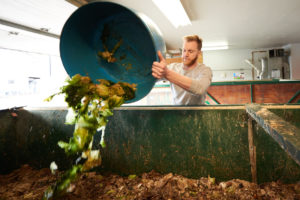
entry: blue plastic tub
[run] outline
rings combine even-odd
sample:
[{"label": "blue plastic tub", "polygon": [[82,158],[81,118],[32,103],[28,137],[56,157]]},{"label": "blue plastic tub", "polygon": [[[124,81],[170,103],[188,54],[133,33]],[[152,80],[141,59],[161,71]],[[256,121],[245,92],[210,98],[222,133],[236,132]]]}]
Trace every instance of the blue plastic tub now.
[{"label": "blue plastic tub", "polygon": [[[158,60],[157,51],[165,52],[166,47],[161,34],[158,28],[149,18],[142,14],[133,11],[121,5],[109,2],[94,2],[85,5],[77,9],[70,17],[65,24],[62,31],[60,43],[60,52],[62,61],[67,73],[71,76],[78,74],[90,76],[95,82],[98,79],[106,79],[115,82],[119,81],[133,83],[137,84],[137,88],[136,97],[132,100],[127,102],[133,102],[141,99],[150,92],[155,83],[155,78],[153,78],[151,69],[153,61]],[[115,52],[112,57],[112,61],[100,56],[107,50],[111,53],[115,47]]]}]

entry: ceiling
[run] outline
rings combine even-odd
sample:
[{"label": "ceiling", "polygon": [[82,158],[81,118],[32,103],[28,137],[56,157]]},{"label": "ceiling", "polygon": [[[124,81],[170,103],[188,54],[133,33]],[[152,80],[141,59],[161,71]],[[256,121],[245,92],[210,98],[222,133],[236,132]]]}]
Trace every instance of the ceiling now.
[{"label": "ceiling", "polygon": [[[143,13],[152,19],[158,26],[162,33],[168,50],[181,48],[182,40],[183,36],[191,34],[198,34],[204,40],[204,46],[217,46],[224,43],[228,44],[230,49],[241,48],[253,49],[254,48],[265,48],[283,46],[292,43],[300,43],[300,0],[199,0],[181,0],[181,1],[191,20],[192,24],[184,27],[175,28],[154,4],[151,0],[107,0],[105,1],[116,2],[136,11]],[[38,30],[43,29],[55,35],[59,35],[64,24],[76,7],[65,0],[53,0],[49,1],[43,0],[1,0],[0,13],[0,19],[29,27]],[[1,34],[4,30],[0,28],[0,35],[2,41],[5,34]],[[85,0],[68,0],[75,2],[85,2]],[[9,45],[13,40],[9,43],[0,43],[0,46]]]},{"label": "ceiling", "polygon": [[181,0],[186,11],[191,20],[192,25],[183,27],[176,29],[172,25],[156,7],[151,0],[109,0],[112,2],[116,2],[143,13],[150,17],[158,26],[162,32],[168,49],[175,49],[180,48],[182,42],[181,38],[186,35],[193,34],[197,34],[203,38],[205,45],[212,45],[227,42],[230,48],[259,48],[279,46],[287,44],[300,42],[300,0],[294,0],[220,0]]}]

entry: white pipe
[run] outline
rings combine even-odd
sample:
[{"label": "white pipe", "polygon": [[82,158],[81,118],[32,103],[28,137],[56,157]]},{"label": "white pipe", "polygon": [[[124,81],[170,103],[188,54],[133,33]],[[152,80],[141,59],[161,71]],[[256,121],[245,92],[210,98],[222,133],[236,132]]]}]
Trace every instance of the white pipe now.
[{"label": "white pipe", "polygon": [[259,74],[260,76],[260,71],[256,66],[251,63],[252,62],[247,59],[245,59],[246,64],[247,63],[256,70],[258,76]]}]

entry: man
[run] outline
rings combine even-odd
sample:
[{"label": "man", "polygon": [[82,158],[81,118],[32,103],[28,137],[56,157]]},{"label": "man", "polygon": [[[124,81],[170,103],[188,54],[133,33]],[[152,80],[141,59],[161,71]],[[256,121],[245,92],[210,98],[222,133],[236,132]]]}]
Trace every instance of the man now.
[{"label": "man", "polygon": [[174,104],[179,105],[201,105],[205,103],[206,92],[211,83],[212,77],[212,72],[210,68],[203,64],[199,64],[197,61],[199,56],[201,52],[202,45],[202,41],[196,34],[191,36],[186,36],[183,38],[182,63],[173,63],[167,66],[165,59],[162,55],[160,51],[158,51],[158,56],[161,62],[153,62],[152,69],[152,74],[155,78],[168,80],[170,82],[172,91]]}]

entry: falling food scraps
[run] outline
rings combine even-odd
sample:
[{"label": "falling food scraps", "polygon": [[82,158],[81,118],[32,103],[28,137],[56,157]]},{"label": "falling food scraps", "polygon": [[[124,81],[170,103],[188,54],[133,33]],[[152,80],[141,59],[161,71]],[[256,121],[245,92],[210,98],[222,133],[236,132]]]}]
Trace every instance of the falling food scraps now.
[{"label": "falling food scraps", "polygon": [[[58,181],[47,189],[44,194],[43,199],[52,199],[62,195],[71,190],[72,185],[71,183],[77,179],[81,173],[85,172],[101,164],[101,157],[99,149],[97,150],[92,150],[93,138],[97,132],[102,132],[100,144],[105,149],[104,135],[105,133],[105,128],[108,121],[108,117],[113,115],[113,109],[122,105],[125,101],[133,99],[135,97],[136,85],[123,82],[114,83],[110,81],[102,79],[97,80],[98,84],[93,83],[89,77],[76,74],[70,79],[66,81],[67,84],[61,88],[59,93],[53,95],[46,99],[46,101],[50,101],[55,96],[63,93],[69,108],[66,118],[66,124],[76,125],[72,136],[69,141],[70,142],[59,141],[58,144],[65,152],[68,156],[73,155],[78,155],[74,165],[68,170],[64,172]],[[50,167],[53,174],[58,168],[54,161],[52,162]]]}]

